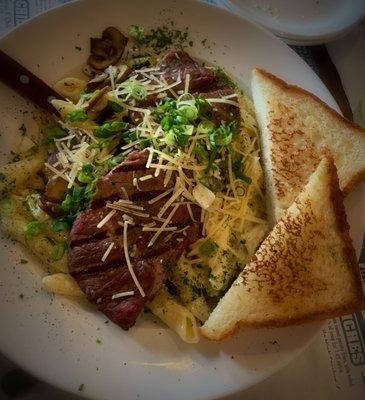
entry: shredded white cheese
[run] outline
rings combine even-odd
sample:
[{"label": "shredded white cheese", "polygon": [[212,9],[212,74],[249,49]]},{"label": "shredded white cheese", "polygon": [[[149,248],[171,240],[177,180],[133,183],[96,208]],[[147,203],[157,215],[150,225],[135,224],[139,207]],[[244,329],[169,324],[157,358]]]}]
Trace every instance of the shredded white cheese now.
[{"label": "shredded white cheese", "polygon": [[97,224],[97,228],[99,229],[103,226],[116,214],[116,210],[112,210]]},{"label": "shredded white cheese", "polygon": [[153,198],[148,201],[148,204],[153,204],[161,199],[165,197],[175,189],[173,188],[171,188],[169,189],[157,196]]},{"label": "shredded white cheese", "polygon": [[139,178],[139,181],[145,181],[153,178],[153,175],[149,174],[150,175],[146,175]]},{"label": "shredded white cheese", "polygon": [[102,257],[101,261],[104,262],[105,262],[105,261],[110,253],[112,249],[114,246],[114,242],[111,242],[105,252],[103,256]]},{"label": "shredded white cheese", "polygon": [[132,296],[134,295],[134,291],[125,291],[127,292],[123,292],[117,293],[112,295],[112,300],[119,298]]},{"label": "shredded white cheese", "polygon": [[124,253],[127,265],[128,268],[133,280],[139,291],[142,297],[145,297],[145,293],[137,278],[133,269],[133,267],[130,261],[128,246],[127,232],[128,230],[128,221],[124,221],[123,237],[123,241]]},{"label": "shredded white cheese", "polygon": [[152,238],[148,244],[148,247],[151,247],[155,242],[160,235],[164,228],[168,225],[179,206],[180,205],[175,205],[169,215],[165,221],[159,229]]}]

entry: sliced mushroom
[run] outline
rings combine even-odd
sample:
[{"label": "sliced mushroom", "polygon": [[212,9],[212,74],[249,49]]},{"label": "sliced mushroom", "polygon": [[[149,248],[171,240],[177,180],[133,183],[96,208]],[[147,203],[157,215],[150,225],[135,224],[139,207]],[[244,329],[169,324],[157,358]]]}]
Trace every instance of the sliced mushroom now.
[{"label": "sliced mushroom", "polygon": [[88,63],[91,67],[99,70],[104,70],[107,66],[115,64],[121,57],[126,45],[128,40],[119,30],[114,27],[109,27],[102,32],[102,38],[90,38],[90,46],[91,48]]},{"label": "sliced mushroom", "polygon": [[44,197],[46,201],[54,202],[55,203],[59,203],[63,201],[66,195],[67,191],[67,182],[63,179],[57,176],[53,176],[47,183],[45,188]]},{"label": "sliced mushroom", "polygon": [[132,72],[132,70],[129,66],[125,64],[122,64],[117,66],[116,81],[118,83],[124,82],[129,76]]},{"label": "sliced mushroom", "polygon": [[85,108],[87,112],[94,112],[94,113],[105,107],[107,103],[107,99],[106,98],[103,105],[99,110],[95,107],[97,104],[110,89],[110,86],[106,86],[101,89],[93,94],[93,95],[87,103]]}]

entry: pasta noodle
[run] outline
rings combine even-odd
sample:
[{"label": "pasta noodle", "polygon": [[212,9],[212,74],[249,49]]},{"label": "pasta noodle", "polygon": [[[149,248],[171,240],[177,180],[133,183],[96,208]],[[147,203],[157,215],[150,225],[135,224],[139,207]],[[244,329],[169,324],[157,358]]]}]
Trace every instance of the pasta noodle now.
[{"label": "pasta noodle", "polygon": [[39,189],[41,188],[42,184],[36,173],[43,168],[44,162],[45,152],[42,148],[37,153],[29,157],[20,160],[16,162],[10,163],[0,167],[0,193],[2,197],[8,192],[24,187]]},{"label": "pasta noodle", "polygon": [[79,100],[81,93],[85,90],[87,83],[86,81],[76,78],[67,77],[61,80],[57,81],[54,86],[54,90],[61,95],[75,103]]},{"label": "pasta noodle", "polygon": [[56,294],[74,297],[86,297],[76,282],[69,274],[61,273],[57,273],[51,275],[45,276],[42,280],[44,287],[49,291]]},{"label": "pasta noodle", "polygon": [[204,283],[208,282],[207,277],[207,271],[203,268],[194,268],[185,257],[182,256],[176,265],[171,270],[169,277],[175,286],[179,298],[188,310],[198,319],[203,322],[207,319],[210,313],[210,309],[202,293],[204,287]]},{"label": "pasta noodle", "polygon": [[199,340],[199,335],[196,320],[192,313],[173,299],[164,287],[151,302],[147,303],[147,307],[167,325],[179,335],[182,340],[188,343],[197,343]]}]

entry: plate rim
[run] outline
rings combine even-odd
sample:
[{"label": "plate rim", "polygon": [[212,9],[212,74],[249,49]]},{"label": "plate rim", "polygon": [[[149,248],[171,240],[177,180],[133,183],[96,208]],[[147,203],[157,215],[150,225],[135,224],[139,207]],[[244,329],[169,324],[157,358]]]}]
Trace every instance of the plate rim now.
[{"label": "plate rim", "polygon": [[[303,60],[288,46],[270,31],[254,21],[248,19],[244,16],[238,15],[231,11],[211,4],[203,3],[198,0],[188,0],[186,3],[190,8],[194,3],[206,9],[219,9],[219,12],[224,13],[239,19],[244,23],[252,26],[262,32],[272,40],[285,47],[297,58],[301,60],[301,62],[305,64]],[[318,335],[321,329],[320,325],[305,344],[305,345],[296,349],[283,361],[276,363],[275,368],[264,372],[261,371],[259,376],[243,389],[245,390],[260,382],[276,372],[292,361],[312,343]],[[57,13],[59,9],[71,7],[77,3],[87,3],[87,0],[73,0],[67,3],[61,4],[49,10],[30,19],[24,23],[10,30],[7,34],[0,38],[0,45],[9,38],[25,27],[43,19],[47,19],[50,14]],[[76,388],[72,388],[59,380],[55,377],[52,381],[48,378],[46,382],[65,391],[80,395]],[[41,372],[37,373],[29,370],[23,362],[15,362],[32,375],[38,377],[43,381],[45,380]],[[326,96],[333,101],[338,110],[336,101],[322,82],[323,88],[327,92]],[[219,395],[225,396],[229,396],[235,393],[242,392],[234,389],[225,392]],[[14,357],[4,350],[1,350],[5,356],[12,360]],[[218,397],[212,396],[199,397],[199,399],[215,399]],[[96,398],[90,393],[84,393],[90,398]]]},{"label": "plate rim", "polygon": [[[279,29],[267,23],[268,17],[263,15],[262,22],[259,22],[259,17],[250,19],[252,21],[260,25],[281,39],[292,45],[309,45],[307,46],[329,43],[342,37],[348,33],[365,18],[365,4],[362,9],[362,12],[352,19],[350,23],[342,25],[338,28],[334,27],[327,32],[319,34],[312,33],[304,34],[299,34],[292,30]],[[245,18],[249,19],[249,10],[248,12],[249,6],[245,6],[240,9],[236,4],[236,2],[229,1],[230,9],[235,13]]]}]

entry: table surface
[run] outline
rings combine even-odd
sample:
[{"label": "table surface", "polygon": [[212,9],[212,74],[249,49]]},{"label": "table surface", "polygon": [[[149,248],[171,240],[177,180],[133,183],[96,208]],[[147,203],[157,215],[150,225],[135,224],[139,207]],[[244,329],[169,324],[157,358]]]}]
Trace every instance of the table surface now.
[{"label": "table surface", "polygon": [[[274,398],[304,400],[304,399],[319,400],[329,399],[334,400],[339,400],[351,398],[352,400],[363,399],[365,394],[365,371],[363,371],[363,386],[353,391],[336,380],[325,341],[324,335],[319,335],[309,347],[286,367],[267,379],[263,382],[245,391],[220,400],[261,400],[269,398]],[[365,98],[365,24],[361,23],[346,36],[327,45],[328,52],[338,71],[352,111],[356,110],[361,99]],[[26,400],[75,400],[81,397],[68,394],[41,382],[36,382],[23,392],[16,396],[17,399]],[[0,355],[0,379],[4,381],[3,376],[12,377],[12,372],[16,379],[21,379],[26,383],[27,377],[22,374],[12,362]],[[4,14],[9,4],[13,6],[16,1],[0,0],[0,37],[14,21],[10,21]],[[27,3],[41,11],[65,1],[53,0],[28,0]],[[6,395],[0,387],[0,399],[11,399],[15,397]],[[365,264],[365,249],[363,248],[360,262]],[[299,53],[306,59],[306,48],[302,48]],[[214,0],[210,3],[220,2]]]}]

